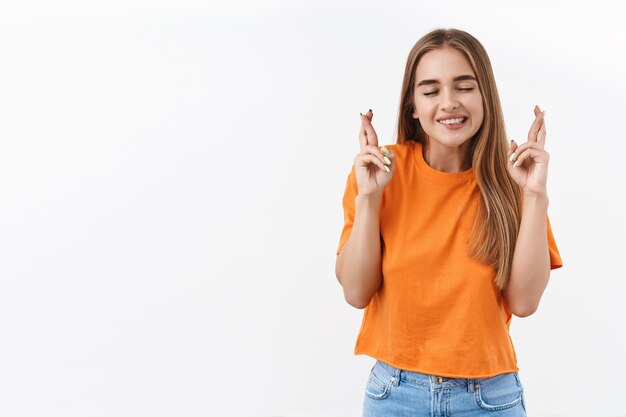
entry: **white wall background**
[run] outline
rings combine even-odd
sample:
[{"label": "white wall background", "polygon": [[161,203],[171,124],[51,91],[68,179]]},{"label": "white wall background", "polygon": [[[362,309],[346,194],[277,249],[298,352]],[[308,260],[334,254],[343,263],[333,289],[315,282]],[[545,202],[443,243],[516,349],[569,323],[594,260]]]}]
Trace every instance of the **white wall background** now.
[{"label": "white wall background", "polygon": [[334,274],[335,251],[343,222],[341,196],[358,144],[359,112],[372,108],[381,144],[393,143],[401,81],[407,54],[417,39],[435,27],[459,27],[475,35],[487,48],[494,67],[510,137],[524,142],[537,103],[546,111],[551,225],[565,265],[554,271],[538,312],[526,319],[514,318],[511,330],[531,417],[626,417],[622,381],[626,372],[625,291],[626,186],[624,116],[626,93],[623,15],[601,0],[580,5],[567,1],[486,2],[276,1],[62,1],[27,0],[0,3],[0,416],[360,416],[365,380],[374,359],[352,355],[363,312],[347,305]]}]

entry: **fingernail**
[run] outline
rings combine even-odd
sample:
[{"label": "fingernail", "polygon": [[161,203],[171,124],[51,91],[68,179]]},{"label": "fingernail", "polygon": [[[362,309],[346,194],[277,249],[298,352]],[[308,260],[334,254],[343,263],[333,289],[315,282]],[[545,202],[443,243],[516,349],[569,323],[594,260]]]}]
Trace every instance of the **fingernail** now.
[{"label": "fingernail", "polygon": [[384,166],[385,170],[389,173],[390,173],[390,169],[385,165]]},{"label": "fingernail", "polygon": [[545,119],[545,110],[542,111],[542,115]]},{"label": "fingernail", "polygon": [[383,157],[383,158],[385,162],[389,165],[391,164],[391,160],[386,156]]},{"label": "fingernail", "polygon": [[359,114],[362,116],[364,115],[360,112]]},{"label": "fingernail", "polygon": [[517,165],[519,161],[516,161],[513,165],[513,167],[517,167]]},{"label": "fingernail", "polygon": [[510,145],[512,145],[514,141],[515,140],[511,140]]},{"label": "fingernail", "polygon": [[537,104],[536,107],[540,112],[541,110],[541,109]]},{"label": "fingernail", "polygon": [[514,161],[516,158],[516,156],[515,151],[509,158],[510,161]]},{"label": "fingernail", "polygon": [[388,155],[390,154],[389,150],[385,147],[383,146],[381,149],[384,154]]},{"label": "fingernail", "polygon": [[369,109],[369,112],[373,113],[372,109]]}]

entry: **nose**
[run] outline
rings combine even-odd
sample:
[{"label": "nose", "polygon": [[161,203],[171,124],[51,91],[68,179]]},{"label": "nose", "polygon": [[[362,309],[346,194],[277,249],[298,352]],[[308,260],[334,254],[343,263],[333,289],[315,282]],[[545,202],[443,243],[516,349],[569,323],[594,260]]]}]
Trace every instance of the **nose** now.
[{"label": "nose", "polygon": [[459,102],[454,91],[448,88],[445,88],[442,94],[442,100],[441,107],[442,105],[442,110],[447,111],[455,109],[459,107]]}]

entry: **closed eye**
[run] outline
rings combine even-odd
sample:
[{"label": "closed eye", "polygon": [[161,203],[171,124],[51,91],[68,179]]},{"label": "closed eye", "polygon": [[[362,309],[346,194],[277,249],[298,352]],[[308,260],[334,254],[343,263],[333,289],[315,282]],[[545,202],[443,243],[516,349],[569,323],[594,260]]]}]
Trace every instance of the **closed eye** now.
[{"label": "closed eye", "polygon": [[[424,93],[425,96],[431,96],[437,93],[438,91],[437,90],[433,91]],[[475,88],[458,88],[459,91],[471,91]]]}]

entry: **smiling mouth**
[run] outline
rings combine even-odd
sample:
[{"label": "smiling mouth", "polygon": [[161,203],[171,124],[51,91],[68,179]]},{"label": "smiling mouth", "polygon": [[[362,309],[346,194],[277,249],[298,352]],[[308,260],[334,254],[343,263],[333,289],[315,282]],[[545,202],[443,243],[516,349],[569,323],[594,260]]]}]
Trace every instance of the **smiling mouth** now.
[{"label": "smiling mouth", "polygon": [[460,125],[464,123],[468,118],[464,117],[459,117],[461,118],[446,119],[442,120],[438,120],[438,123],[445,125]]}]

